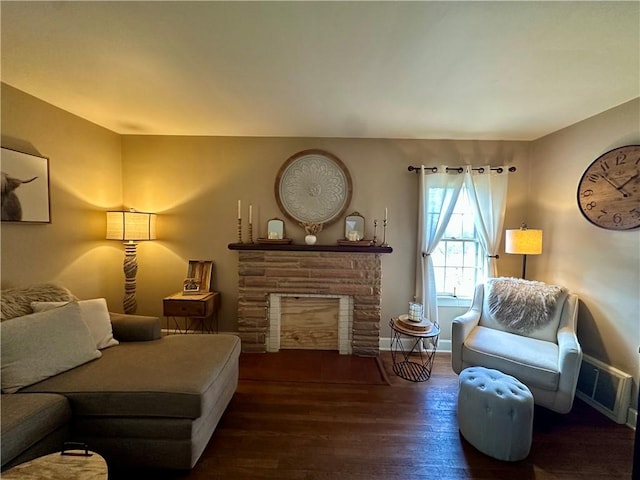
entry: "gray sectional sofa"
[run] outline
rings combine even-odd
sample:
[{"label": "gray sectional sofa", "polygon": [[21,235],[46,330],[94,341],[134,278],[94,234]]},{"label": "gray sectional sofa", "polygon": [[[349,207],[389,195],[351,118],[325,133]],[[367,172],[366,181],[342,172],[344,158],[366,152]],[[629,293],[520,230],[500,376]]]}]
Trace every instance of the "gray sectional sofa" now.
[{"label": "gray sectional sofa", "polygon": [[[14,373],[10,371],[9,363],[16,364],[10,357],[12,348],[4,342],[20,337],[11,329],[41,320],[38,313],[10,318],[14,313],[16,289],[2,291],[2,373],[10,377],[4,382],[1,398],[0,441],[2,469],[60,449],[64,441],[85,442],[88,447],[104,456],[110,467],[145,467],[175,469],[189,469],[194,466],[206,446],[237,387],[240,339],[233,335],[182,335],[160,336],[160,318],[109,313],[114,339],[120,343],[97,350],[98,357],[20,388],[14,393],[4,393],[16,389],[9,383]],[[57,300],[66,301],[74,298],[66,289],[60,289]],[[26,299],[25,312],[33,299],[23,288],[18,294]],[[79,302],[72,301],[64,307],[73,315]]]}]

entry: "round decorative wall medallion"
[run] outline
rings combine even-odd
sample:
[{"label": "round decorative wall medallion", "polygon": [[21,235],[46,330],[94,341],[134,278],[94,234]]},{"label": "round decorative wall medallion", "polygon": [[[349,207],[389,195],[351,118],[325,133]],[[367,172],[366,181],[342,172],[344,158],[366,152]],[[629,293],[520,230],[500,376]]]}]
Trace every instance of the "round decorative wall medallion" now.
[{"label": "round decorative wall medallion", "polygon": [[350,203],[352,192],[352,183],[350,175],[345,165],[335,156],[325,151],[313,149],[299,152],[290,157],[282,166],[277,175],[275,185],[275,194],[278,205],[282,212],[289,218],[299,223],[308,224],[320,224],[327,225],[337,220],[343,215]]}]

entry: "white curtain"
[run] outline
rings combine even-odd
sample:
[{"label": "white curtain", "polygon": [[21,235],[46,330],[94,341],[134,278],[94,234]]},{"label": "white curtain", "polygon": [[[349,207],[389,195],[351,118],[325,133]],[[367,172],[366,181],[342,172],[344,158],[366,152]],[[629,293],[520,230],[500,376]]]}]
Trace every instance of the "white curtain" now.
[{"label": "white curtain", "polygon": [[464,179],[470,201],[475,211],[476,227],[481,245],[486,253],[485,262],[485,274],[488,278],[497,276],[497,256],[503,227],[506,205],[508,178],[508,168],[504,167],[501,173],[486,166],[480,171],[467,168]]},{"label": "white curtain", "polygon": [[416,260],[416,301],[423,304],[425,316],[432,322],[439,324],[434,268],[431,255],[445,231],[465,178],[462,174],[448,174],[445,167],[439,167],[436,173],[422,166],[420,171],[418,241]]}]

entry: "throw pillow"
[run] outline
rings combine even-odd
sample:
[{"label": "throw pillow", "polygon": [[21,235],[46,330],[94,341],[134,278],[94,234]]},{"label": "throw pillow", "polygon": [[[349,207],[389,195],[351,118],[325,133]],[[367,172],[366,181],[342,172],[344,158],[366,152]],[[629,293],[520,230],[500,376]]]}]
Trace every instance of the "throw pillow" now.
[{"label": "throw pillow", "polygon": [[557,332],[562,313],[562,308],[568,293],[565,288],[536,281],[507,277],[499,277],[486,280],[485,286],[482,317],[480,321],[480,325],[550,342],[557,342]]},{"label": "throw pillow", "polygon": [[[83,319],[95,341],[96,348],[101,349],[120,344],[113,336],[112,326],[106,301],[103,297],[98,299],[82,300],[78,301]],[[31,307],[34,312],[46,311],[66,305],[69,302],[38,302],[31,302]]]},{"label": "throw pillow", "polygon": [[21,388],[35,383],[83,364],[101,356],[101,352],[96,349],[94,340],[82,318],[80,307],[76,302],[48,311],[40,312],[0,322],[1,389],[5,393],[14,393]]},{"label": "throw pillow", "polygon": [[45,283],[22,287],[6,289],[0,292],[0,320],[4,321],[13,318],[33,313],[30,304],[34,301],[62,301],[67,302],[77,300],[77,298],[66,288],[50,283]]}]

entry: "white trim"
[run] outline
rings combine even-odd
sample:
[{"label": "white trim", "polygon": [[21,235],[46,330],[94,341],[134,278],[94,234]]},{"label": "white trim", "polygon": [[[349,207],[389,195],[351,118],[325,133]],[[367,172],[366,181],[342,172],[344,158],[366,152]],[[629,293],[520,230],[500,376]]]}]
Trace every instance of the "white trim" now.
[{"label": "white trim", "polygon": [[437,297],[438,307],[446,307],[469,308],[472,303],[472,297],[456,297],[449,295],[443,295]]},{"label": "white trim", "polygon": [[240,334],[238,331],[228,332],[220,331],[213,333],[203,332],[198,329],[191,329],[187,332],[183,332],[177,331],[171,328],[167,329],[168,328],[161,328],[161,336],[178,335],[187,335],[196,334],[215,335],[222,334],[240,336]]},{"label": "white trim", "polygon": [[[436,352],[451,353],[451,340],[445,340],[439,339],[437,348]],[[382,351],[391,351],[391,337],[380,337],[379,349]],[[406,348],[410,348],[410,344],[408,343],[412,340],[403,338],[400,340],[405,344]]]},{"label": "white trim", "polygon": [[[447,353],[451,353],[451,340],[447,340],[439,339],[438,343],[437,352]],[[381,337],[379,343],[379,349],[382,351],[390,351],[391,339],[390,337]],[[181,334],[180,332],[176,332],[172,329],[161,328],[161,332],[163,336],[168,335]],[[235,331],[225,332],[219,330],[218,334],[234,335],[239,336],[239,332]],[[637,411],[630,408],[629,411],[630,419],[637,417]],[[200,334],[200,331],[189,331],[188,334]]]},{"label": "white trim", "polygon": [[626,425],[632,429],[634,430],[639,427],[637,423],[638,419],[638,410],[631,408],[628,409],[627,421]]},{"label": "white trim", "polygon": [[268,313],[269,323],[268,332],[266,340],[266,352],[278,352],[280,349],[280,339],[281,317],[281,296],[277,295],[269,294],[269,304]]}]

